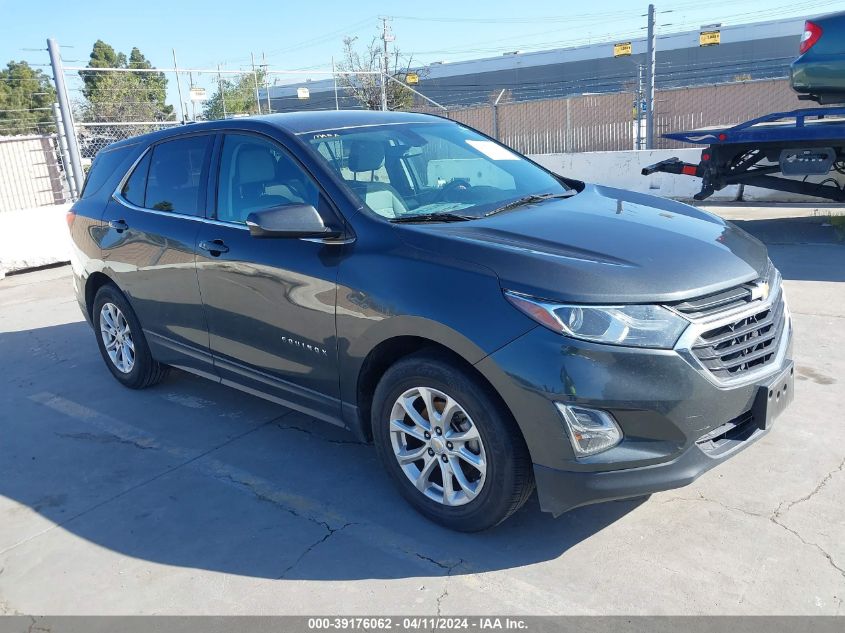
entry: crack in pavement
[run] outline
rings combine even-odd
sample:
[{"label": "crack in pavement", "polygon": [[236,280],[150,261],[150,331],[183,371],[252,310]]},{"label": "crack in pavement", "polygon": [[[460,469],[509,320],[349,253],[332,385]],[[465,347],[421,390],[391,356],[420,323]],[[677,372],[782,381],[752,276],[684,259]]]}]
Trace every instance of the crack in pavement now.
[{"label": "crack in pavement", "polygon": [[834,560],[831,554],[829,553],[817,543],[808,541],[797,531],[779,522],[776,517],[773,516],[768,518],[772,523],[782,528],[796,537],[804,544],[815,548],[824,556],[832,567],[839,571],[839,572],[845,579],[845,568],[839,566]]},{"label": "crack in pavement", "polygon": [[[117,493],[80,511],[73,515],[17,542],[1,550],[0,555],[4,555],[10,551],[35,539],[57,528],[62,527],[132,492],[160,479],[221,449],[257,431],[277,422],[292,411],[286,411],[285,413],[229,438],[223,442],[217,445],[190,457],[171,467],[155,475],[128,487]],[[159,449],[183,457],[185,453],[181,450],[170,451],[165,447]],[[83,418],[83,422],[90,421]]]},{"label": "crack in pavement", "polygon": [[341,519],[311,499],[282,491],[274,487],[270,482],[213,459],[208,465],[200,466],[205,473],[218,481],[231,484],[252,494],[256,499],[270,504],[298,518],[304,519],[321,526],[327,530],[332,531],[351,525],[352,521],[344,523],[341,528],[331,527],[330,520],[340,524]]},{"label": "crack in pavement", "polygon": [[[821,555],[825,558],[832,567],[845,577],[845,568],[841,567],[836,563],[831,554],[818,544],[814,542],[806,540],[798,531],[791,528],[780,522],[777,510],[771,514],[758,513],[728,505],[720,501],[706,497],[699,492],[699,498],[683,497],[673,497],[664,501],[663,503],[668,503],[676,501],[682,501],[697,502],[701,501],[717,505],[727,510],[744,514],[748,516],[764,519],[781,528],[788,532],[797,538],[805,545],[817,549]],[[834,470],[831,474],[842,469],[841,465],[840,468]],[[807,498],[811,497],[815,493],[811,493]],[[821,489],[821,485],[816,488]]]},{"label": "crack in pavement", "polygon": [[331,439],[323,436],[311,430],[292,424],[277,423],[276,426],[282,430],[288,430],[300,432],[318,439],[327,443],[336,444],[365,446],[362,442],[351,440],[347,440]]},{"label": "crack in pavement", "polygon": [[276,580],[281,580],[285,578],[290,571],[294,568],[312,551],[330,538],[336,533],[341,531],[353,525],[357,525],[357,523],[351,522],[345,524],[337,528],[331,528],[328,524],[308,518],[313,522],[321,525],[326,528],[327,532],[326,534],[309,546],[298,556],[294,562],[290,564]]},{"label": "crack in pavement", "polygon": [[836,473],[841,472],[845,469],[845,458],[840,463],[838,467],[830,471],[815,487],[810,493],[796,500],[789,502],[781,502],[778,507],[774,512],[772,516],[775,518],[779,517],[784,513],[790,510],[794,506],[809,500],[823,489]]},{"label": "crack in pavement", "polygon": [[445,575],[446,581],[443,590],[436,600],[436,614],[438,617],[442,615],[442,602],[449,594],[449,582],[455,569],[467,563],[464,559],[458,559],[458,561],[450,564],[443,563],[435,559],[416,552],[416,556],[422,560],[429,562],[442,569],[447,570]]},{"label": "crack in pavement", "polygon": [[129,445],[142,450],[156,449],[160,447],[154,442],[147,438],[138,440],[122,438],[112,433],[104,433],[98,434],[85,432],[75,433],[71,433],[53,432],[56,436],[64,438],[97,442],[102,443],[116,443]]},{"label": "crack in pavement", "polygon": [[49,626],[45,627],[35,625],[39,623],[35,616],[29,616],[31,622],[27,630],[27,633],[41,632],[42,633],[51,633],[51,629]]}]

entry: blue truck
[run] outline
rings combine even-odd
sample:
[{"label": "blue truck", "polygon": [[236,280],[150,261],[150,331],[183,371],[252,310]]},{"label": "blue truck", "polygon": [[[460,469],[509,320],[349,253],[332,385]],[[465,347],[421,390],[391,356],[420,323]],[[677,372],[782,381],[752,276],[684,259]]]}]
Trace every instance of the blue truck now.
[{"label": "blue truck", "polygon": [[[733,126],[708,128],[663,134],[664,138],[704,146],[698,164],[684,162],[675,157],[645,167],[641,174],[648,175],[659,172],[698,177],[702,179],[701,190],[693,198],[702,200],[729,185],[742,184],[845,202],[845,189],[835,177],[835,173],[845,175],[845,104],[845,62],[845,11],[807,21],[799,49],[800,55],[791,65],[791,83],[801,99],[808,99],[831,106],[772,113]],[[807,182],[809,176],[823,177],[819,182]]]}]

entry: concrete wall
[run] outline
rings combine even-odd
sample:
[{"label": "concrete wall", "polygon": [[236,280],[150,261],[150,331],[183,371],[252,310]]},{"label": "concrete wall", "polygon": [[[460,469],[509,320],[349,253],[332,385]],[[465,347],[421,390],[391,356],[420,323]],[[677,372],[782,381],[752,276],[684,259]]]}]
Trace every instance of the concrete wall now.
[{"label": "concrete wall", "polygon": [[66,218],[66,214],[71,204],[60,204],[36,208],[8,211],[0,213],[0,279],[8,272],[69,261],[70,257],[70,241]]},{"label": "concrete wall", "polygon": [[[659,173],[648,176],[641,176],[642,168],[668,158],[676,157],[685,162],[698,163],[701,149],[672,149],[668,150],[656,150],[600,152],[589,152],[566,154],[543,154],[529,155],[532,159],[556,173],[579,180],[689,201],[700,189],[702,179],[688,176]],[[745,186],[741,200],[751,202],[829,202],[806,196]],[[738,195],[738,186],[729,186],[710,197],[708,201],[716,202],[735,201]],[[835,176],[841,186],[845,181],[845,176],[833,172],[827,176],[808,178],[817,182]]]},{"label": "concrete wall", "polygon": [[56,157],[53,145],[53,138],[48,135],[32,136],[0,137],[0,212],[59,203],[65,201],[64,183]]}]

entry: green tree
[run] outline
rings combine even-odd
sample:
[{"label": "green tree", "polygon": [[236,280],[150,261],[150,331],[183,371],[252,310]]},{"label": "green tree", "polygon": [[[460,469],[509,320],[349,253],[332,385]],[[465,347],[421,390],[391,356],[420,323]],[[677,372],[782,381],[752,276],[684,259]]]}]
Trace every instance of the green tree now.
[{"label": "green tree", "polygon": [[[381,110],[381,75],[367,73],[382,72],[383,66],[382,58],[383,54],[378,38],[374,38],[364,51],[358,51],[354,45],[357,37],[346,37],[343,41],[344,46],[343,61],[338,64],[338,69],[344,73],[362,73],[360,74],[338,74],[338,84],[345,88],[348,94],[356,98],[365,109]],[[411,59],[405,64],[401,64],[401,56],[398,49],[394,49],[393,53],[388,55],[388,74],[398,81],[388,81],[386,88],[388,110],[408,110],[414,105],[414,94],[403,83],[410,69]]]},{"label": "green tree", "polygon": [[255,95],[256,79],[259,86],[264,85],[264,71],[260,68],[254,76],[252,72],[245,73],[234,80],[221,77],[216,90],[204,104],[202,114],[206,120],[222,119],[236,115],[246,115],[259,113]]},{"label": "green tree", "polygon": [[51,107],[55,99],[55,91],[47,75],[39,69],[34,69],[25,61],[9,61],[5,69],[0,70],[0,136],[41,133],[54,131]]},{"label": "green tree", "polygon": [[[84,101],[81,105],[82,120],[100,122],[149,121],[172,120],[174,107],[166,104],[167,79],[164,73],[158,72],[87,71],[83,70],[78,72],[83,81],[83,92]],[[96,40],[89,58],[88,68],[151,69],[152,65],[138,48],[133,48],[128,59],[125,54],[115,51],[113,47],[101,40]]]}]

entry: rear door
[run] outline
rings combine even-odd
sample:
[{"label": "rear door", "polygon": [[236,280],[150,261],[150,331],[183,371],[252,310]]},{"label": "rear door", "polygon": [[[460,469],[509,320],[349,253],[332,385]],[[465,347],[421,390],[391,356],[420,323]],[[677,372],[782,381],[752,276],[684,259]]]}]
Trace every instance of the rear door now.
[{"label": "rear door", "polygon": [[[223,137],[218,159],[216,214],[204,224],[198,237],[197,269],[216,369],[223,380],[269,395],[287,405],[335,423],[340,416],[335,319],[336,282],[338,262],[343,247],[302,239],[281,238],[259,239],[251,236],[245,222],[248,213],[286,204],[312,204],[325,215],[333,213],[316,182],[284,148],[267,137],[244,133],[226,133]],[[327,223],[337,224],[336,217]]]},{"label": "rear door", "polygon": [[196,274],[196,238],[205,212],[207,181],[214,134],[194,134],[164,140],[147,148],[121,183],[108,205],[103,218],[107,224],[101,244],[105,266],[127,296],[140,321],[154,355],[159,361],[213,375],[208,345],[208,337]]}]

